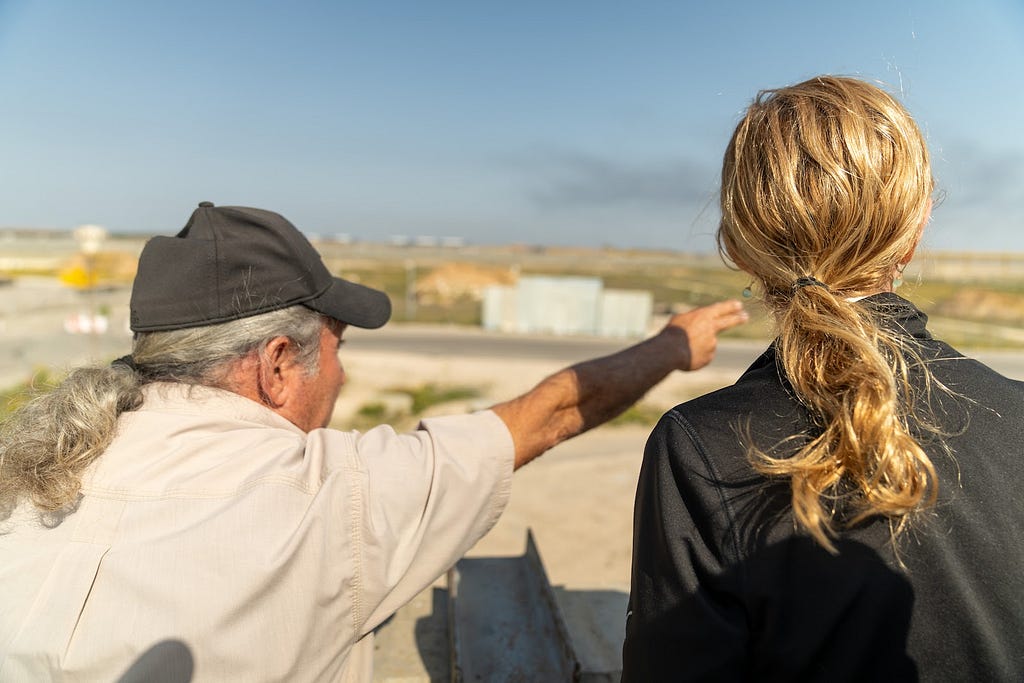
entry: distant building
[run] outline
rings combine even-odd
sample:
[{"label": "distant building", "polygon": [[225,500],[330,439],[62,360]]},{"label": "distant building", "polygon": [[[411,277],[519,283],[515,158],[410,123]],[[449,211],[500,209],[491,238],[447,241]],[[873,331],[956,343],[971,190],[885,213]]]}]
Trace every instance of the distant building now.
[{"label": "distant building", "polygon": [[574,277],[523,276],[515,286],[489,286],[484,291],[482,320],[484,329],[520,333],[544,333],[560,335],[591,335],[611,337],[635,337],[644,335],[649,328],[653,305],[651,292],[630,290],[605,290],[601,278]]},{"label": "distant building", "polygon": [[446,236],[440,238],[440,245],[445,248],[449,248],[458,249],[464,247],[466,243],[464,238],[459,236]]}]

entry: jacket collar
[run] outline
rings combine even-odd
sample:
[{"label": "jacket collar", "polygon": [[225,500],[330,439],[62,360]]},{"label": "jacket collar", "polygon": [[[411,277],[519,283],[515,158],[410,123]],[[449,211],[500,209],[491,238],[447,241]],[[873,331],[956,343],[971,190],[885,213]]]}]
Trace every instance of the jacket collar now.
[{"label": "jacket collar", "polygon": [[913,304],[892,292],[884,292],[866,297],[859,302],[874,312],[878,318],[880,324],[893,331],[900,331],[916,339],[929,340],[933,338],[926,328],[928,317]]},{"label": "jacket collar", "polygon": [[[926,327],[928,316],[909,301],[891,292],[882,292],[861,299],[857,302],[873,311],[882,326],[917,340],[931,340],[933,337]],[[777,353],[778,339],[775,339],[763,355],[754,361],[747,372],[770,366],[775,366],[777,362]]]}]

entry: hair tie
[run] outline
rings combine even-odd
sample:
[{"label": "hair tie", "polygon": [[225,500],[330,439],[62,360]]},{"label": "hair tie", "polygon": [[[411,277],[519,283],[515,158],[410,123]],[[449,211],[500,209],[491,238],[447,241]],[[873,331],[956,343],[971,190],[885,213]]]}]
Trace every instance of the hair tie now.
[{"label": "hair tie", "polygon": [[816,278],[811,276],[805,276],[797,279],[792,286],[792,290],[794,294],[800,289],[804,287],[813,286],[822,287],[827,291],[831,291],[827,285]]},{"label": "hair tie", "polygon": [[118,358],[111,362],[111,367],[116,367],[121,366],[135,373],[140,372],[134,361],[132,355],[129,354]]}]

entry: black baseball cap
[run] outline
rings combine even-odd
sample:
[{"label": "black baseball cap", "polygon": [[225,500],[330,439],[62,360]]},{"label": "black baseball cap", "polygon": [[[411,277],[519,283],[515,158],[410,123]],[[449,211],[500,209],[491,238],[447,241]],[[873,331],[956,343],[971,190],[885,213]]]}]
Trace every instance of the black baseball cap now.
[{"label": "black baseball cap", "polygon": [[204,326],[248,317],[299,304],[342,322],[361,328],[377,328],[387,323],[392,309],[386,293],[330,275],[318,252],[294,225],[277,213],[254,208],[229,206],[219,207],[210,202],[201,202],[183,229],[175,237],[157,236],[148,241],[142,252],[131,296],[131,329],[136,332],[163,331]]}]

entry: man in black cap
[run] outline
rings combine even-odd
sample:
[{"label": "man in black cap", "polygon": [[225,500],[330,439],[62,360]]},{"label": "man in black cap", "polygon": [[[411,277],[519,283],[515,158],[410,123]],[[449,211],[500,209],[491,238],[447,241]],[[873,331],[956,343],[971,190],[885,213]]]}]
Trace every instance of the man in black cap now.
[{"label": "man in black cap", "polygon": [[675,316],[658,335],[616,354],[578,364],[549,377],[523,396],[474,414],[427,419],[411,434],[398,434],[385,425],[361,434],[325,429],[344,378],[337,351],[347,325],[374,329],[387,322],[391,307],[385,294],[330,275],[314,248],[289,221],[272,212],[202,203],[177,237],[155,237],[144,248],[132,294],[133,353],[108,368],[84,368],[4,424],[0,447],[0,612],[0,680],[151,678],[225,680],[370,680],[373,629],[453,564],[495,523],[507,500],[513,471],[551,447],[618,414],[673,370],[695,370],[711,360],[717,333],[747,319],[738,302],[721,303]]}]

